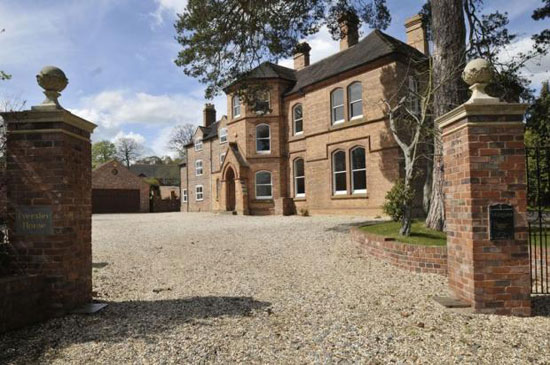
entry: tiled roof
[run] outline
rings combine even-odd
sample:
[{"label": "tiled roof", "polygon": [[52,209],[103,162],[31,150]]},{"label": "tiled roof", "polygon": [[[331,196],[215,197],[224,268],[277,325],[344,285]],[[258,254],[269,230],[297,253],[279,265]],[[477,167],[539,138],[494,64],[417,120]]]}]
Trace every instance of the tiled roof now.
[{"label": "tiled roof", "polygon": [[139,176],[141,175],[145,177],[160,179],[180,179],[180,169],[178,164],[170,165],[154,165],[136,164],[130,166],[129,170],[135,174]]}]

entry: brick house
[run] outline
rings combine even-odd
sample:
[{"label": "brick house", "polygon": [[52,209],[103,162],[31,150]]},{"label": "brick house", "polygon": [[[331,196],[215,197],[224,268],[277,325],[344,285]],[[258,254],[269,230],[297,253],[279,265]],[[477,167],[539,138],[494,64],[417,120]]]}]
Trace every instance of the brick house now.
[{"label": "brick house", "polygon": [[149,201],[150,186],[119,162],[112,160],[98,166],[92,171],[92,213],[120,213],[143,212],[150,212]]},{"label": "brick house", "polygon": [[346,28],[338,53],[310,65],[309,60],[310,47],[303,43],[294,57],[294,70],[267,62],[250,71],[246,83],[264,85],[265,89],[256,98],[256,103],[243,102],[236,94],[238,83],[226,87],[228,114],[217,121],[215,108],[207,103],[203,115],[203,125],[197,128],[193,141],[187,147],[188,162],[181,167],[182,211],[235,211],[240,214],[291,214],[305,210],[312,213],[380,215],[385,195],[401,172],[400,152],[391,135],[380,101],[396,95],[404,83],[414,83],[410,71],[413,59],[423,59],[429,50],[424,30],[419,15],[406,20],[407,44],[377,30],[359,41],[357,25],[350,23],[340,25]]}]

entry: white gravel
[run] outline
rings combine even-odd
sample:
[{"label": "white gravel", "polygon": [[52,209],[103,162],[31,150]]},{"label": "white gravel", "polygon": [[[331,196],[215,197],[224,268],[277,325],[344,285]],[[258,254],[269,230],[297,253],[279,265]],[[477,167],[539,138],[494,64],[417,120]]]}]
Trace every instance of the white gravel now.
[{"label": "white gravel", "polygon": [[389,363],[550,363],[550,313],[547,299],[537,305],[538,317],[524,318],[477,315],[445,309],[430,298],[435,295],[447,295],[446,279],[437,275],[415,274],[397,269],[365,255],[347,234],[349,224],[361,222],[361,218],[339,217],[251,217],[205,214],[168,213],[137,215],[97,215],[93,222],[94,286],[98,300],[109,302],[109,308],[93,316],[66,316],[0,337],[0,362],[29,363],[121,364],[186,363]]}]

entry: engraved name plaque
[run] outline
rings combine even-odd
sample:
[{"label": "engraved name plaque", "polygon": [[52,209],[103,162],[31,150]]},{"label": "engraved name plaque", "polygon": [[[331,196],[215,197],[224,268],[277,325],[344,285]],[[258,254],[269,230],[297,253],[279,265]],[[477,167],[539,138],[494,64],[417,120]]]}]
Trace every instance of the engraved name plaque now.
[{"label": "engraved name plaque", "polygon": [[505,240],[514,239],[514,217],[513,206],[506,204],[497,204],[489,206],[489,214],[490,236],[490,240]]},{"label": "engraved name plaque", "polygon": [[16,234],[21,235],[49,235],[53,234],[52,215],[52,206],[21,206],[16,209],[16,217],[15,221],[16,229]]}]

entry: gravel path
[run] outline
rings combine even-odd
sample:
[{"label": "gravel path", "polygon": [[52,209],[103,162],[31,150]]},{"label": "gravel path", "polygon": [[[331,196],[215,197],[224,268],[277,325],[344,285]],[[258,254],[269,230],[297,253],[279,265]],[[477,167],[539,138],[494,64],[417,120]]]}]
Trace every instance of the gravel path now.
[{"label": "gravel path", "polygon": [[348,238],[348,224],[361,222],[357,217],[250,217],[222,215],[169,213],[140,215],[97,215],[93,221],[94,287],[98,299],[109,302],[109,307],[99,314],[91,316],[66,316],[0,337],[0,362],[29,363],[121,364],[184,363],[402,363],[550,363],[550,313],[547,302],[537,304],[539,316],[525,319],[509,317],[478,315],[444,309],[432,300],[431,296],[446,294],[446,279],[439,276],[401,271],[364,255],[360,247]]}]

